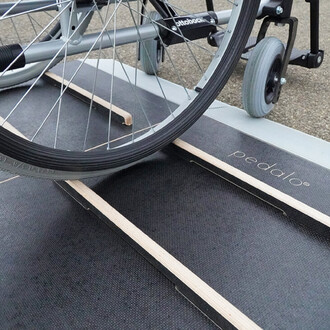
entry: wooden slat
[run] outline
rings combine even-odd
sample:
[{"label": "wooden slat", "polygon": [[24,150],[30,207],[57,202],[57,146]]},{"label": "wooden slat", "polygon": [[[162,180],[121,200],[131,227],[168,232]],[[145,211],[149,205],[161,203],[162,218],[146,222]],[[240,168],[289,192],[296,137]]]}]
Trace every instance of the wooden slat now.
[{"label": "wooden slat", "polygon": [[99,211],[110,222],[118,228],[132,240],[141,247],[151,256],[177,278],[181,282],[185,285],[231,324],[238,329],[259,329],[261,328],[229,302],[200,278],[164,249],[143,232],[92,190],[80,181],[66,181],[67,184],[85,200]]},{"label": "wooden slat", "polygon": [[69,81],[64,79],[60,76],[48,71],[44,74],[45,76],[58,84],[62,84],[62,81],[65,86],[69,85],[68,90],[69,91],[73,92],[78,95],[82,96],[83,98],[91,100],[93,97],[93,102],[106,109],[110,110],[111,107],[112,112],[122,118],[125,125],[130,126],[132,125],[132,115],[126,111],[118,107],[113,104],[111,105],[110,103],[103,99],[95,95],[94,96],[88,91],[80,87],[73,83],[69,83]]},{"label": "wooden slat", "polygon": [[15,176],[10,177],[2,181],[0,181],[0,186],[2,184],[7,183],[14,180],[19,178],[20,176],[19,175],[15,175]]},{"label": "wooden slat", "polygon": [[24,135],[13,126],[7,121],[4,123],[4,118],[0,116],[0,126],[2,126],[9,131],[15,134],[24,139],[27,139]]},{"label": "wooden slat", "polygon": [[232,166],[207,153],[180,139],[176,139],[173,143],[178,147],[197,157],[210,164],[226,172],[229,174],[267,194],[289,206],[295,209],[328,227],[330,227],[330,217],[327,215],[309,206],[287,194],[286,194],[275,188]]},{"label": "wooden slat", "polygon": [[[144,250],[156,260],[179,280],[210,306],[231,324],[239,329],[260,329],[256,324],[230,303],[185,266],[149,237],[105,201],[88,187],[79,181],[66,181],[66,183],[87,201],[100,211],[104,216]],[[3,126],[10,131],[26,139],[27,138],[8,122]],[[15,176],[0,183],[4,183],[19,177]],[[0,116],[0,124],[5,120]]]}]

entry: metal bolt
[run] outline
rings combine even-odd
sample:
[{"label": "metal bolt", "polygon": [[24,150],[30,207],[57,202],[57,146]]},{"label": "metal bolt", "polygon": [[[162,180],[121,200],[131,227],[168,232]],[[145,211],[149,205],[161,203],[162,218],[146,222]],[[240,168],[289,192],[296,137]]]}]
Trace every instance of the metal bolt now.
[{"label": "metal bolt", "polygon": [[320,56],[318,56],[317,61],[318,65],[319,64],[322,62],[322,57]]},{"label": "metal bolt", "polygon": [[176,26],[172,26],[171,28],[173,31],[177,31],[178,30]]},{"label": "metal bolt", "polygon": [[281,78],[280,83],[282,84],[280,85],[285,85],[287,82],[286,78]]},{"label": "metal bolt", "polygon": [[214,19],[211,19],[210,22],[210,24],[215,24],[216,23]]},{"label": "metal bolt", "polygon": [[277,15],[281,15],[283,12],[284,11],[282,7],[281,6],[277,6],[276,9],[276,13]]},{"label": "metal bolt", "polygon": [[280,80],[279,79],[276,75],[274,78],[274,82],[276,83]]}]

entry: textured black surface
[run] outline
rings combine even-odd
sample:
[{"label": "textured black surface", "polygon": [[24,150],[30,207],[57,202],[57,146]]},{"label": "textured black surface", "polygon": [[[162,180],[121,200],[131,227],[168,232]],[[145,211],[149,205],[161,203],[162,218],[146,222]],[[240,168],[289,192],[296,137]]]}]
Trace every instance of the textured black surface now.
[{"label": "textured black surface", "polygon": [[183,140],[190,143],[196,147],[201,149],[207,153],[231,165],[281,191],[325,214],[330,215],[330,170],[266,143],[207,117],[203,116],[193,127],[182,136]]},{"label": "textured black surface", "polygon": [[96,192],[140,228],[259,325],[266,328],[277,329],[327,329],[330,322],[329,306],[330,302],[330,291],[329,274],[330,270],[329,241],[306,231],[284,216],[276,209],[226,181],[198,166],[184,161],[176,157],[159,154],[149,161],[121,172],[97,183],[88,182]]},{"label": "textured black surface", "polygon": [[[322,167],[263,142],[207,117],[203,116],[192,128],[182,136],[184,140],[231,165],[310,206],[330,216],[330,170]],[[29,107],[23,110],[19,108],[10,118],[10,123],[25,135],[31,137],[49,110],[50,104],[57,99],[60,90],[56,87],[40,83],[33,90],[28,103]],[[76,150],[83,147],[83,139],[88,115],[89,105],[70,95],[65,95],[63,103],[68,106],[69,111],[61,111],[62,120],[59,129],[60,135],[58,147],[65,146],[65,149]],[[132,93],[129,84],[118,78],[114,78],[114,102],[117,106],[134,114],[134,131],[146,126],[145,119],[133,98],[126,98],[125,95]],[[156,123],[169,114],[168,105],[175,110],[175,105],[167,102],[143,89],[138,87],[137,92],[151,123]],[[92,111],[91,125],[87,142],[87,148],[102,144],[107,140],[108,113],[104,111]],[[25,92],[25,88],[21,87],[0,92],[7,95],[0,98],[0,115],[6,117],[9,111],[16,101],[18,96]],[[54,140],[57,114],[55,111],[37,138],[37,142],[42,140],[45,145],[53,146]],[[86,79],[86,77],[94,77],[94,68],[85,64],[72,82],[87,90],[92,91],[93,79]],[[97,95],[107,100],[112,76],[100,71],[98,75]],[[124,136],[131,133],[131,128],[120,124],[113,126],[111,131],[112,139]],[[69,80],[81,62],[75,61],[67,65],[66,78]],[[256,166],[261,163],[266,163],[270,166],[268,170],[262,170]],[[62,65],[57,65],[52,70],[58,74],[62,74]],[[257,159],[256,163],[246,163],[246,157]],[[245,158],[239,158],[231,155],[237,151],[242,152],[235,155],[240,156],[244,154]],[[37,119],[34,121],[29,119],[32,117]],[[72,127],[76,129],[72,135]]]},{"label": "textured black surface", "polygon": [[[184,140],[223,161],[231,165],[310,206],[330,216],[330,206],[329,202],[330,190],[330,170],[308,161],[290,153],[258,140],[226,125],[204,116],[182,136]],[[167,104],[163,99],[148,92],[138,87],[139,99],[143,101],[143,105],[152,123],[157,123],[168,113]],[[134,114],[134,119],[139,114],[135,129],[139,126],[143,127],[145,123],[134,103],[122,96],[131,92],[129,85],[120,79],[115,78],[114,87],[117,91],[114,101],[116,105]],[[76,76],[74,81],[80,86],[88,90],[92,89],[92,81],[83,78],[93,76],[94,70],[91,66],[85,65],[82,71]],[[111,76],[101,71],[98,76],[99,80],[98,91],[100,97],[107,97]],[[68,66],[67,79],[71,77],[80,62],[73,62]],[[102,124],[99,119],[91,131],[94,135],[100,133]],[[121,126],[118,130],[114,130],[115,137],[125,134],[130,130]],[[77,122],[80,117],[80,111],[70,114],[72,121]],[[56,66],[53,70],[61,75],[61,66]],[[94,145],[101,139],[92,138]],[[252,158],[257,159],[256,163],[251,162]],[[171,108],[175,109],[175,105],[170,103]],[[257,167],[262,163],[263,170]],[[249,156],[250,162],[245,161]],[[245,157],[239,159],[244,153]],[[241,152],[233,155],[237,151]]]},{"label": "textured black surface", "polygon": [[25,179],[20,178],[11,182],[0,185],[0,302],[0,329],[179,329],[209,329],[215,326],[178,293],[170,282],[108,228],[66,195],[51,182]]},{"label": "textured black surface", "polygon": [[[141,164],[107,178],[87,181],[95,190],[138,226],[257,323],[266,328],[327,329],[330,323],[329,244],[326,240],[296,225],[298,221],[288,219],[272,207],[196,165],[160,153]],[[213,326],[173,290],[173,286],[105,226],[57,190],[48,182],[18,179],[0,186],[1,209],[0,234],[1,294],[0,323],[5,328],[23,327],[56,328],[173,328],[202,329]],[[184,137],[187,141],[284,192],[329,214],[329,173],[323,168],[261,142],[215,121],[203,118]],[[242,159],[227,156],[238,150],[261,162],[274,163],[287,173],[295,172],[311,186],[292,187]],[[67,96],[71,111],[62,130],[64,134],[83,112],[86,120],[88,106],[71,96]],[[50,100],[42,98],[44,92],[42,88],[36,88],[26,113],[38,115]],[[105,113],[95,112],[95,127],[91,128],[90,146],[104,142],[100,127],[106,123]],[[151,115],[159,99],[141,90]],[[125,134],[129,130],[121,126],[113,134]],[[31,134],[31,126],[20,127],[25,135]],[[55,88],[49,87],[50,95],[56,98]],[[5,93],[23,93],[19,88]],[[101,75],[101,81],[106,81],[109,77]],[[131,105],[117,104],[126,109]],[[8,178],[8,174],[1,174],[1,178]],[[36,99],[39,103],[38,107],[33,103]],[[41,134],[40,138],[45,139],[47,135]],[[1,112],[6,109],[0,104]]]}]

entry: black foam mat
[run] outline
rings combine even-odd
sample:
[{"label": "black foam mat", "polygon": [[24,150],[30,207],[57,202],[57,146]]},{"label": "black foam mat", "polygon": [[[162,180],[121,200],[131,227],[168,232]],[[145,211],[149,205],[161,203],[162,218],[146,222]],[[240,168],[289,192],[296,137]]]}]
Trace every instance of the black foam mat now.
[{"label": "black foam mat", "polygon": [[330,216],[330,206],[329,202],[330,190],[330,170],[326,168],[264,142],[205,116],[203,116],[192,128],[183,134],[182,139],[209,154],[254,177],[276,189],[329,216]]},{"label": "black foam mat", "polygon": [[176,291],[171,283],[105,225],[100,222],[51,182],[19,178],[0,186],[1,209],[0,216],[0,302],[0,325],[2,329],[154,329],[211,329],[215,327],[211,322]]},{"label": "black foam mat", "polygon": [[[135,166],[105,178],[87,180],[86,183],[139,227],[259,325],[266,328],[325,329],[330,322],[329,308],[330,298],[328,274],[330,270],[329,245],[326,235],[319,235],[298,225],[300,218],[287,218],[277,209],[196,164],[188,162],[167,151],[152,156]],[[214,326],[176,292],[165,278],[105,226],[49,182],[26,179],[18,179],[0,185],[1,211],[0,231],[1,285],[0,300],[5,308],[0,308],[0,323],[9,328],[32,327],[82,328],[110,328],[203,329]],[[203,117],[183,138],[187,141],[251,175],[329,215],[329,172],[319,166],[259,141],[227,126]],[[42,84],[35,89],[27,115],[39,115],[46,104],[58,94],[58,88],[47,84],[47,100]],[[86,120],[89,106],[67,94],[66,100],[70,105],[70,116],[61,129],[64,134],[82,114]],[[139,94],[155,123],[165,114],[153,110],[158,107],[165,109],[161,99],[141,89]],[[260,163],[267,163],[288,174],[295,172],[302,185],[297,187],[256,166]],[[91,147],[105,141],[99,128],[106,123],[106,113],[96,112],[89,142]],[[93,68],[86,66],[85,76],[82,72],[75,82],[86,89],[90,89],[86,76],[91,76]],[[130,128],[119,125],[112,133],[119,137],[130,132]],[[127,110],[135,108],[118,95],[118,105]],[[122,93],[128,92],[126,84],[118,79],[116,85]],[[32,127],[24,126],[19,129],[29,137]],[[110,82],[109,76],[101,72],[99,80]],[[5,91],[14,97],[21,89]],[[0,103],[1,115],[5,115],[5,109]],[[69,69],[73,72],[77,65],[76,61]],[[48,134],[41,134],[39,138],[46,139]],[[1,179],[11,177],[1,173]],[[72,139],[73,145],[80,142]],[[11,122],[15,127],[15,116]]]},{"label": "black foam mat", "polygon": [[171,154],[158,154],[147,161],[102,180],[97,183],[93,179],[88,182],[92,189],[159,244],[190,269],[260,326],[269,329],[326,329],[330,322],[329,305],[330,292],[328,275],[330,271],[329,242],[324,237],[312,234],[285,216],[277,209],[243,190],[195,164],[187,162]]}]

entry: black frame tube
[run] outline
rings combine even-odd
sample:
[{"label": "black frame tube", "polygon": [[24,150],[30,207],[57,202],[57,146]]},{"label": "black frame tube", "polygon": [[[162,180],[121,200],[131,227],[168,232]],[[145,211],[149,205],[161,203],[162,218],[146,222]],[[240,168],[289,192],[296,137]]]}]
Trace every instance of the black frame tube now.
[{"label": "black frame tube", "polygon": [[319,0],[306,0],[306,2],[310,3],[310,39],[311,53],[316,55],[319,51]]},{"label": "black frame tube", "polygon": [[214,11],[214,9],[213,0],[206,0],[206,5],[207,11]]}]

